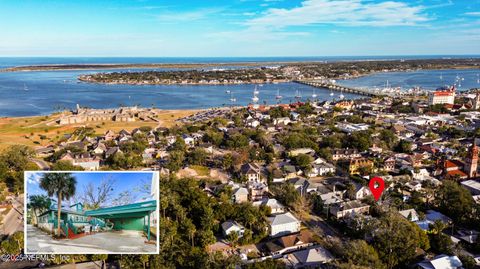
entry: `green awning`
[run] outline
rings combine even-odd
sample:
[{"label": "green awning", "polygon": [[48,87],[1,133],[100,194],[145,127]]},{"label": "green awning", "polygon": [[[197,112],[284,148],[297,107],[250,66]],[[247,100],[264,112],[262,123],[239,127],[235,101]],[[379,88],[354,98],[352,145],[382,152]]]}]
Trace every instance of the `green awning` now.
[{"label": "green awning", "polygon": [[157,210],[157,202],[154,200],[149,201],[131,204],[119,206],[103,208],[94,210],[85,211],[85,215],[100,218],[119,218],[140,217],[145,216]]}]

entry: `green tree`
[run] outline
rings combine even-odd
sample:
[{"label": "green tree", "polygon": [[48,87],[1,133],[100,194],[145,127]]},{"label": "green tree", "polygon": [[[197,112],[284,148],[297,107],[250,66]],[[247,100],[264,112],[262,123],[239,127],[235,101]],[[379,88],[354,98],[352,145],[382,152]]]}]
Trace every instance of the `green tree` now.
[{"label": "green tree", "polygon": [[393,212],[389,212],[380,219],[379,227],[376,227],[377,231],[375,233],[373,244],[378,252],[382,260],[388,269],[393,268],[400,264],[407,264],[412,261],[416,254],[416,248],[419,247],[428,248],[427,240],[425,240],[426,235],[420,230],[416,224],[410,222],[404,218]]},{"label": "green tree", "polygon": [[405,153],[411,153],[412,143],[408,141],[404,140],[400,140],[397,144],[394,149],[396,152]]},{"label": "green tree", "polygon": [[185,160],[185,155],[183,151],[171,151],[170,154],[169,159],[166,166],[169,170],[175,172],[181,169]]},{"label": "green tree", "polygon": [[192,164],[193,165],[202,165],[202,166],[206,164],[207,154],[207,152],[202,148],[195,148],[194,150],[188,153],[188,158],[187,156],[188,163]]},{"label": "green tree", "polygon": [[37,213],[42,211],[43,210],[50,208],[51,202],[51,201],[48,196],[42,195],[32,195],[29,197],[30,203],[29,201],[28,207],[33,211],[31,211],[33,215],[34,220],[33,224],[37,224],[38,223],[38,219],[37,218],[38,214]]},{"label": "green tree", "polygon": [[363,240],[354,240],[347,243],[346,248],[344,252],[344,257],[347,262],[352,263],[358,266],[363,266],[368,268],[377,269],[382,269],[386,267],[381,261],[377,252],[373,247]]},{"label": "green tree", "polygon": [[310,170],[312,165],[313,159],[310,155],[304,154],[298,154],[297,156],[293,157],[291,157],[292,163],[300,167],[303,171],[307,171]]},{"label": "green tree", "polygon": [[83,171],[84,169],[80,166],[76,166],[71,163],[72,162],[62,160],[56,162],[51,166],[51,170],[54,171]]},{"label": "green tree", "polygon": [[472,214],[474,206],[474,202],[472,197],[469,191],[461,186],[457,183],[453,181],[449,180],[445,180],[441,186],[437,191],[435,195],[435,203],[444,214],[448,214],[448,216],[452,217],[454,221],[462,223],[466,223],[472,219]]},{"label": "green tree", "polygon": [[46,173],[41,176],[40,181],[40,187],[47,192],[49,197],[56,196],[57,200],[57,234],[60,235],[61,233],[61,228],[60,224],[61,218],[61,208],[62,200],[68,200],[75,195],[76,189],[76,178],[72,174],[68,173]]}]

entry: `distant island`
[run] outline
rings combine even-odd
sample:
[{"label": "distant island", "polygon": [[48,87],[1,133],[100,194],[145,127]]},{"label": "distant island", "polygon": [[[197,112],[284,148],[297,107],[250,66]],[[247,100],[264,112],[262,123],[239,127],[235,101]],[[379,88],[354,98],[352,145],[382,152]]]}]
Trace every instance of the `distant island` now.
[{"label": "distant island", "polygon": [[[38,65],[18,66],[0,69],[0,72],[23,72],[36,71],[53,71],[76,70],[84,70],[107,69],[124,69],[128,68],[133,69],[139,69],[162,68],[168,69],[175,68],[183,69],[202,68],[214,67],[235,66],[245,67],[266,65],[271,63],[259,62],[233,62],[231,63],[150,63],[142,64],[144,63],[114,64],[52,64]],[[274,64],[282,64],[278,62]]]},{"label": "distant island", "polygon": [[[405,60],[358,61],[324,62],[309,62],[285,63],[274,65],[263,63],[252,64],[242,68],[220,69],[200,69],[207,67],[222,67],[218,64],[198,65],[190,65],[190,70],[122,72],[103,72],[92,74],[81,75],[78,79],[85,82],[95,83],[141,85],[163,85],[174,84],[197,85],[238,84],[265,83],[274,83],[298,80],[325,79],[347,79],[377,72],[407,71],[418,70],[447,69],[457,69],[480,68],[480,58],[466,58],[464,59],[439,59]],[[228,66],[235,66],[233,63]]]}]

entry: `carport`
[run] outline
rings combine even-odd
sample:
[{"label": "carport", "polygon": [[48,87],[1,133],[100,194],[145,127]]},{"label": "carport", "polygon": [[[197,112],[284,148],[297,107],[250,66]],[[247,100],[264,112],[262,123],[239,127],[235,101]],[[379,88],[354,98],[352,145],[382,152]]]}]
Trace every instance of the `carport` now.
[{"label": "carport", "polygon": [[88,216],[98,218],[113,223],[113,230],[129,230],[146,231],[147,235],[147,239],[150,240],[150,215],[157,210],[157,202],[154,200],[148,201],[119,206],[110,207],[97,209],[95,210],[85,211],[85,215]]}]

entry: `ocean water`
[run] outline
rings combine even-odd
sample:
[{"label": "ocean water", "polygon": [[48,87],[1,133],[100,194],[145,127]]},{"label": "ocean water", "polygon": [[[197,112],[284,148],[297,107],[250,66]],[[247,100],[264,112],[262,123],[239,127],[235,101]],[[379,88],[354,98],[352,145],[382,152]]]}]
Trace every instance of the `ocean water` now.
[{"label": "ocean water", "polygon": [[356,79],[342,80],[337,81],[338,84],[355,87],[382,88],[388,84],[391,87],[399,87],[403,89],[410,89],[414,87],[420,87],[429,90],[434,90],[443,86],[450,86],[455,84],[460,92],[474,88],[480,88],[480,69],[466,69],[464,70],[425,70],[402,72],[383,72],[361,77]]},{"label": "ocean water", "polygon": [[[37,71],[33,72],[0,72],[0,116],[22,116],[45,115],[62,109],[73,109],[77,104],[94,108],[106,108],[117,107],[121,105],[139,105],[145,107],[155,107],[165,109],[195,109],[225,106],[231,104],[230,100],[232,96],[237,100],[234,105],[246,105],[251,102],[254,85],[109,85],[78,82],[77,77],[82,74],[94,73],[100,71],[112,71],[114,70],[100,70]],[[211,62],[215,63],[244,62],[305,61],[331,61],[377,59],[406,59],[410,56],[394,57],[291,57],[269,58],[0,58],[0,68],[27,65],[54,64],[63,64],[130,63],[202,63]],[[405,87],[417,86],[434,89],[448,83],[458,75],[465,78],[464,87],[475,87],[476,77],[480,70],[443,70],[445,71],[432,71],[381,73],[346,81],[339,81],[340,84],[358,87],[364,87],[383,86],[388,79],[391,85]],[[326,89],[315,89],[311,87],[294,83],[280,83],[278,84],[265,84],[259,88],[260,103],[271,104],[277,103],[275,97],[278,91],[283,96],[282,103],[294,101],[297,91],[302,96],[302,100],[310,99],[314,92],[319,100],[332,100],[338,97],[339,93],[334,92],[334,96],[330,96],[330,91]],[[347,99],[361,98],[362,96],[351,94],[344,94]],[[440,72],[445,81],[439,81]]]}]

